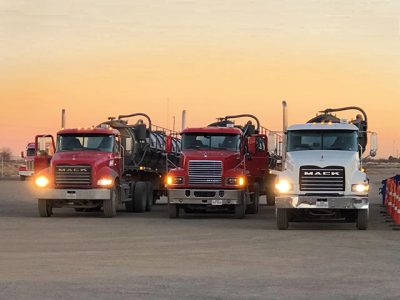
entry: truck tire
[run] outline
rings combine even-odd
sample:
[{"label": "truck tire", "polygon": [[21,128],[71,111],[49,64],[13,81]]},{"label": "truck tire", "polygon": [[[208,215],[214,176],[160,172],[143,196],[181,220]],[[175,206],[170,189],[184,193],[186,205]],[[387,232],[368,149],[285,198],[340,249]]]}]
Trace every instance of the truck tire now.
[{"label": "truck tire", "polygon": [[125,207],[128,212],[134,212],[134,196],[135,186],[135,182],[133,182],[131,188],[131,192],[130,190],[131,197],[129,201],[124,202]]},{"label": "truck tire", "polygon": [[134,203],[134,211],[137,212],[141,213],[145,212],[146,208],[147,198],[147,187],[146,182],[142,181],[138,181],[135,185],[134,195],[133,199]]},{"label": "truck tire", "polygon": [[275,195],[274,191],[268,190],[270,189],[267,189],[266,198],[267,202],[267,206],[275,206]]},{"label": "truck tire", "polygon": [[22,176],[21,174],[20,179],[20,181],[25,181],[26,180],[26,176]]},{"label": "truck tire", "polygon": [[243,192],[242,195],[241,199],[241,203],[234,206],[234,214],[236,219],[243,219],[245,216],[247,206],[246,203],[246,192]]},{"label": "truck tire", "polygon": [[267,206],[275,206],[275,182],[276,176],[270,175],[268,175],[267,178],[265,187],[265,191]]},{"label": "truck tire", "polygon": [[179,206],[175,204],[172,204],[168,203],[168,212],[169,218],[179,218]]},{"label": "truck tire", "polygon": [[38,200],[38,206],[39,216],[42,217],[51,217],[52,213],[52,205],[51,200],[39,199]]},{"label": "truck tire", "polygon": [[115,217],[116,215],[117,197],[118,197],[117,190],[116,188],[112,188],[111,190],[110,188],[110,199],[104,200],[103,203],[103,211],[104,217],[109,218]]},{"label": "truck tire", "polygon": [[146,207],[145,210],[149,212],[150,212],[152,207],[153,201],[153,196],[154,192],[153,190],[153,186],[152,182],[148,181],[146,183],[147,191],[146,195],[147,195]]},{"label": "truck tire", "polygon": [[289,223],[288,220],[288,210],[284,208],[279,208],[277,209],[276,210],[276,214],[277,228],[280,230],[287,230],[288,228]]},{"label": "truck tire", "polygon": [[250,196],[252,203],[248,205],[247,206],[247,213],[250,214],[257,214],[259,210],[259,204],[260,188],[258,183],[255,183],[254,186],[254,193],[251,195]]},{"label": "truck tire", "polygon": [[356,225],[359,230],[366,230],[368,227],[368,209],[359,209],[357,212],[357,218]]}]

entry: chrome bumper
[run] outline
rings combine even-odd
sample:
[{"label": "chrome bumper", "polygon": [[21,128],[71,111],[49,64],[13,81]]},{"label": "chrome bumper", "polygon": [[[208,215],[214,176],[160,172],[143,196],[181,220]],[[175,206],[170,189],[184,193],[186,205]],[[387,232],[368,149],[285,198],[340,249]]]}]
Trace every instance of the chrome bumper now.
[{"label": "chrome bumper", "polygon": [[[168,202],[172,204],[188,204],[209,205],[213,205],[213,199],[214,200],[219,200],[217,205],[235,205],[240,204],[241,199],[242,195],[242,190],[210,190],[188,189],[169,189],[168,192]],[[200,193],[205,192],[215,192],[215,196],[210,197],[198,196],[194,194],[198,192]],[[214,201],[214,206],[216,202]]]},{"label": "chrome bumper", "polygon": [[340,197],[318,196],[287,196],[282,196],[276,197],[276,208],[286,208],[309,209],[368,209],[369,205],[368,196],[344,196]]},{"label": "chrome bumper", "polygon": [[19,171],[19,176],[24,176],[29,177],[33,175],[34,171],[30,170],[27,170],[23,171]]},{"label": "chrome bumper", "polygon": [[40,199],[53,200],[66,200],[70,201],[79,200],[105,200],[110,199],[110,189],[43,189],[36,192],[36,198]]}]

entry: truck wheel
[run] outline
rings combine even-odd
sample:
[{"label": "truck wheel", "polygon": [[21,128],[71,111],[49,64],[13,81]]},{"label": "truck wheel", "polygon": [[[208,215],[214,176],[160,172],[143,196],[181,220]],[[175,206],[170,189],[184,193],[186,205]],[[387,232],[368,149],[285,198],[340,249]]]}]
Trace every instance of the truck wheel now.
[{"label": "truck wheel", "polygon": [[134,201],[134,211],[137,212],[141,213],[145,212],[146,208],[147,198],[147,187],[146,182],[140,181],[138,181],[135,186],[133,201]]},{"label": "truck wheel", "polygon": [[259,210],[259,196],[260,192],[259,189],[259,185],[260,184],[256,183],[254,185],[254,193],[250,196],[251,198],[252,203],[247,206],[247,213],[250,214],[257,214]]},{"label": "truck wheel", "polygon": [[154,192],[153,190],[153,186],[152,182],[148,181],[149,182],[146,182],[147,191],[146,196],[147,194],[146,208],[145,210],[149,212],[151,209],[153,202],[153,196]]},{"label": "truck wheel", "polygon": [[131,199],[128,201],[124,202],[125,207],[128,212],[134,212],[134,194],[135,188],[135,184],[133,181],[131,188],[130,195],[131,193]]},{"label": "truck wheel", "polygon": [[288,229],[289,222],[288,221],[288,210],[284,208],[278,208],[277,210],[276,208],[277,228],[280,230],[284,230]]},{"label": "truck wheel", "polygon": [[246,192],[243,192],[242,195],[241,199],[241,203],[234,206],[234,210],[235,218],[238,219],[243,219],[245,216],[247,204],[246,206]]},{"label": "truck wheel", "polygon": [[368,226],[368,209],[359,209],[357,212],[357,220],[356,225],[359,230],[366,230]]},{"label": "truck wheel", "polygon": [[169,218],[179,218],[179,206],[175,204],[172,204],[168,203],[168,210]]},{"label": "truck wheel", "polygon": [[22,176],[21,174],[20,179],[20,181],[25,181],[26,180],[26,176]]},{"label": "truck wheel", "polygon": [[38,206],[39,216],[42,217],[51,217],[52,213],[52,205],[51,200],[39,199],[38,200]]},{"label": "truck wheel", "polygon": [[267,178],[265,188],[265,192],[267,204],[269,206],[275,206],[275,182],[276,176],[272,175],[268,175]]},{"label": "truck wheel", "polygon": [[112,188],[110,191],[110,199],[104,200],[103,203],[103,209],[104,217],[109,218],[115,217],[116,215],[116,208],[117,196],[118,196],[116,188]]},{"label": "truck wheel", "polygon": [[273,190],[270,189],[272,188],[267,188],[266,193],[266,198],[268,207],[269,206],[275,206],[275,194]]}]

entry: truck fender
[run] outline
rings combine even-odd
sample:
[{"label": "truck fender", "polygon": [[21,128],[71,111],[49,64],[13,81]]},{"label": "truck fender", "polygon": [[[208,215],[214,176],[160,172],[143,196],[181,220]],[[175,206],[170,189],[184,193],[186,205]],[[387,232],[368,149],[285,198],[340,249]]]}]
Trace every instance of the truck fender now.
[{"label": "truck fender", "polygon": [[113,181],[114,182],[119,179],[119,174],[114,170],[107,166],[104,166],[97,172],[96,181],[102,178],[111,178]]}]

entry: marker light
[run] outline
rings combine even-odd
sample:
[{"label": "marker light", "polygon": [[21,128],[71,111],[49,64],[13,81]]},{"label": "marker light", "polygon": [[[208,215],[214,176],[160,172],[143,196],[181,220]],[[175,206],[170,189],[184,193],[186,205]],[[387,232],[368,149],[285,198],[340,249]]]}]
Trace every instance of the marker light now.
[{"label": "marker light", "polygon": [[37,178],[36,178],[35,182],[38,187],[42,187],[43,188],[47,186],[49,182],[49,181],[45,176],[41,176]]},{"label": "marker light", "polygon": [[290,184],[287,180],[281,179],[283,180],[279,180],[279,181],[275,186],[276,189],[281,193],[286,193],[292,190],[293,188],[292,184]]},{"label": "marker light", "polygon": [[241,176],[242,177],[228,177],[226,180],[226,184],[229,185],[244,186],[245,184],[245,178]]},{"label": "marker light", "polygon": [[173,180],[172,176],[168,176],[166,180],[166,184],[169,185],[171,185],[173,181]]},{"label": "marker light", "polygon": [[361,193],[365,193],[369,191],[369,184],[365,183],[361,183],[363,184],[356,184],[352,185],[352,191],[354,192]]},{"label": "marker light", "polygon": [[101,178],[103,179],[100,179],[97,181],[97,185],[102,186],[111,186],[113,182],[113,180],[108,178]]}]

